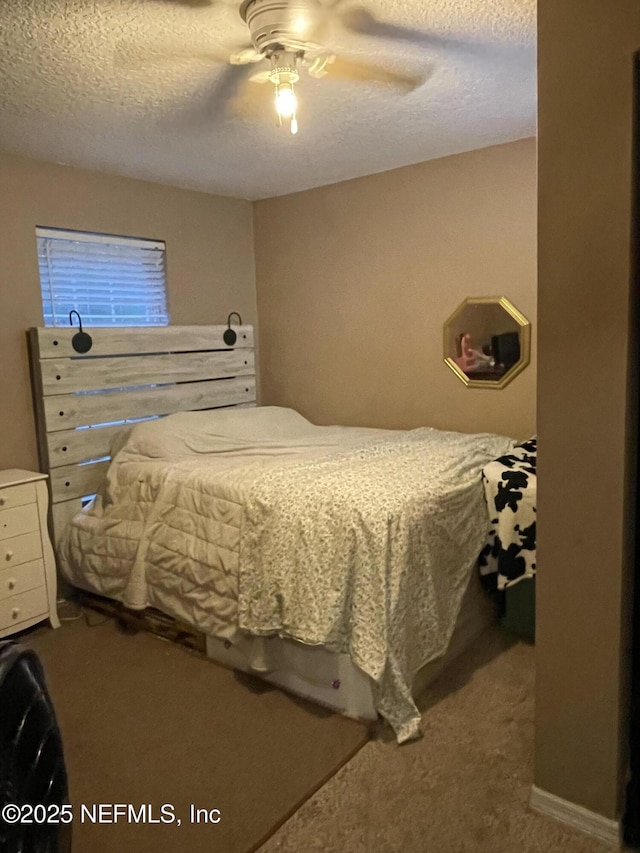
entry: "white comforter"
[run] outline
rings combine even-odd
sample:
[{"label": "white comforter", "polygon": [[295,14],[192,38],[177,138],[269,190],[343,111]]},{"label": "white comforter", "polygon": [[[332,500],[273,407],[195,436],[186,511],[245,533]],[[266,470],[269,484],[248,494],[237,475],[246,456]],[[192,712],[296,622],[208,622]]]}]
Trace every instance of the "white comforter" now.
[{"label": "white comforter", "polygon": [[292,410],[266,407],[179,415],[137,425],[111,465],[105,487],[91,508],[75,517],[61,547],[64,574],[76,585],[120,600],[132,607],[154,606],[217,636],[231,636],[237,627],[256,635],[276,634],[348,654],[377,684],[377,708],[393,727],[400,742],[418,734],[420,717],[410,691],[416,670],[446,651],[469,577],[484,542],[488,521],[480,476],[483,465],[512,448],[512,440],[493,435],[470,435],[433,430],[391,431],[314,426]]}]

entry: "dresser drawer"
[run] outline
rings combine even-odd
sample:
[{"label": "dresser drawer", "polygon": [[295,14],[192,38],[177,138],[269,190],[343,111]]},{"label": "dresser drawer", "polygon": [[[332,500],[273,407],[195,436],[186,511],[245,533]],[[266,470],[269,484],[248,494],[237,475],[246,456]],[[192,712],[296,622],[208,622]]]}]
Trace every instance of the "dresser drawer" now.
[{"label": "dresser drawer", "polygon": [[7,509],[27,504],[36,502],[36,496],[35,485],[32,483],[25,483],[25,484],[14,486],[0,490],[0,510]]},{"label": "dresser drawer", "polygon": [[42,544],[39,530],[11,538],[0,540],[0,571],[10,566],[15,566],[35,560],[42,556]]},{"label": "dresser drawer", "polygon": [[39,521],[37,504],[33,503],[0,511],[0,540],[20,535],[29,532],[39,530]]},{"label": "dresser drawer", "polygon": [[45,587],[41,587],[11,597],[0,601],[0,630],[15,625],[18,629],[19,623],[48,613],[48,607],[47,596]]},{"label": "dresser drawer", "polygon": [[0,571],[0,600],[31,590],[44,586],[45,582],[44,563],[42,559],[38,559],[24,564],[15,569],[11,568]]}]

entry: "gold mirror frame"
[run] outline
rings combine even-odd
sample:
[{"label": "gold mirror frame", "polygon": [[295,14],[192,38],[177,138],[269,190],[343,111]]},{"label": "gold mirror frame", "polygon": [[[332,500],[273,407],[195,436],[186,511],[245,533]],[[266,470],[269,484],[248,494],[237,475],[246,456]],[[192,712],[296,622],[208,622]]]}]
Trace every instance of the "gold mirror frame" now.
[{"label": "gold mirror frame", "polygon": [[[443,328],[443,344],[444,362],[452,371],[467,387],[501,389],[507,385],[530,364],[531,324],[527,319],[505,296],[500,297],[470,297],[464,300],[445,322]],[[450,327],[458,318],[467,306],[489,304],[501,306],[516,322],[519,328],[520,338],[520,359],[498,379],[474,379],[463,371],[447,353],[450,349]]]}]

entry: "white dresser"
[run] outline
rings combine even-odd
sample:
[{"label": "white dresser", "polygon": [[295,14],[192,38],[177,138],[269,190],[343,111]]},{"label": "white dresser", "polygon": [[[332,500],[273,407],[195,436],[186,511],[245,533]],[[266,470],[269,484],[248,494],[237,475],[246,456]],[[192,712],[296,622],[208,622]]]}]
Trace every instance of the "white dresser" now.
[{"label": "white dresser", "polygon": [[48,494],[47,475],[18,469],[0,470],[0,637],[5,637],[47,618],[55,629],[60,625],[56,610],[56,569],[54,555],[47,529]]}]

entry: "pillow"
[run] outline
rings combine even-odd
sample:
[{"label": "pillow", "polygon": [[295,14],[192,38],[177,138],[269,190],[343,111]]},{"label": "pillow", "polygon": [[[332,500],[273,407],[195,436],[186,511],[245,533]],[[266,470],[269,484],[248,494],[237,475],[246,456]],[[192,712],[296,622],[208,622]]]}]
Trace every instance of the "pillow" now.
[{"label": "pillow", "polygon": [[256,444],[268,444],[303,439],[318,429],[292,408],[268,407],[227,408],[194,412],[181,412],[158,419],[139,423],[134,426],[121,451],[120,458],[161,458],[168,459],[207,453],[233,452]]},{"label": "pillow", "polygon": [[183,412],[168,416],[161,420],[165,429],[172,432],[191,432],[249,440],[293,438],[306,435],[313,426],[310,422],[293,409],[273,406],[239,408],[234,407],[194,412]]}]

